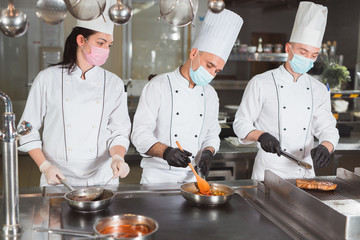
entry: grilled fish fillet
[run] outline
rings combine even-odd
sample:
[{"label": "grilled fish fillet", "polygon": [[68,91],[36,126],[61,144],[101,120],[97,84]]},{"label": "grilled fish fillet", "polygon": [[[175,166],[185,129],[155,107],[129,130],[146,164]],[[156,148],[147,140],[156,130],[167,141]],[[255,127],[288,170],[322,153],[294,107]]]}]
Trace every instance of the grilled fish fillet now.
[{"label": "grilled fish fillet", "polygon": [[330,191],[336,189],[337,186],[338,185],[331,182],[324,181],[306,180],[300,179],[296,179],[296,186],[303,189],[313,189],[317,190]]}]

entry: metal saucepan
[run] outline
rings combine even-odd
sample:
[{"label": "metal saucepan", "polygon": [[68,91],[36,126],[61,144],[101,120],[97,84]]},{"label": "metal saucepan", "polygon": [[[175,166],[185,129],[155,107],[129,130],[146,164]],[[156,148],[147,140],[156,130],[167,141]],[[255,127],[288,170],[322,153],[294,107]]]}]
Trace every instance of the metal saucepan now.
[{"label": "metal saucepan", "polygon": [[[140,215],[130,214],[124,214],[120,215],[116,215],[103,218],[99,219],[93,226],[94,232],[88,232],[75,230],[63,229],[36,228],[32,230],[39,232],[47,232],[55,234],[70,235],[82,237],[86,237],[92,239],[96,238],[105,239],[124,239],[143,240],[154,239],[154,236],[158,229],[159,225],[157,221],[149,217],[144,216]],[[104,232],[112,232],[108,234]]]},{"label": "metal saucepan", "polygon": [[214,196],[198,195],[199,191],[196,185],[196,183],[192,182],[193,183],[188,183],[181,185],[180,189],[181,189],[182,196],[189,202],[198,206],[218,206],[226,203],[230,201],[234,193],[233,189],[225,185],[216,183],[210,183],[211,192],[212,191],[221,191],[225,193],[227,195],[221,196]]},{"label": "metal saucepan", "polygon": [[[64,195],[64,197],[71,208],[78,211],[82,211],[91,212],[103,210],[107,208],[112,202],[115,196],[114,192],[110,190],[97,187],[93,187],[78,189],[74,189],[66,180],[62,179],[57,176],[58,178],[70,191]],[[90,199],[84,201],[85,198]]]}]

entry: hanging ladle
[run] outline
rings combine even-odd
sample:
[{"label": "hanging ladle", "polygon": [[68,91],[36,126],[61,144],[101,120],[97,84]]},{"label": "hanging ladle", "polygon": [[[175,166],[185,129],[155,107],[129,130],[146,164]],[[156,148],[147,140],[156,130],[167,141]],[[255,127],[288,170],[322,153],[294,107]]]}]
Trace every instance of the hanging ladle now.
[{"label": "hanging ladle", "polygon": [[[197,183],[199,190],[200,193],[205,194],[209,192],[210,192],[210,187],[209,183],[198,175],[191,163],[189,163],[189,165],[191,169],[195,175],[197,182]],[[181,146],[179,142],[177,140],[176,143],[178,147],[181,151],[184,151]]]},{"label": "hanging ladle", "polygon": [[27,17],[27,15],[23,12],[19,10],[15,9],[14,5],[13,0],[9,0],[8,3],[8,8],[1,11],[0,18],[0,29],[6,36],[13,37],[19,37],[25,34],[27,30],[29,25]]},{"label": "hanging ladle", "polygon": [[117,3],[113,5],[109,8],[109,12],[108,12],[110,20],[114,22],[114,23],[118,25],[127,24],[130,20],[131,19],[133,14],[133,10],[130,7],[130,6],[124,3],[120,0],[117,0]]}]

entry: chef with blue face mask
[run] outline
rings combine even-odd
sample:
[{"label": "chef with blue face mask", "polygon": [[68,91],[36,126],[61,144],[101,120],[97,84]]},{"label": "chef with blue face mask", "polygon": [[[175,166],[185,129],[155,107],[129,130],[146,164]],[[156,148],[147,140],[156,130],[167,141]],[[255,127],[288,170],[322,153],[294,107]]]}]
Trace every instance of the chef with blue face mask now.
[{"label": "chef with blue face mask", "polygon": [[[270,170],[284,178],[299,178],[315,176],[314,169],[306,171],[294,163],[281,156],[280,149],[287,152],[312,165],[314,163],[319,167],[326,167],[330,160],[330,156],[338,143],[339,135],[336,127],[336,121],[331,112],[330,94],[325,85],[306,73],[312,68],[318,56],[326,25],[327,15],[327,8],[321,5],[310,2],[300,2],[289,43],[285,44],[285,50],[288,54],[287,62],[278,68],[255,76],[251,79],[246,88],[234,121],[233,128],[241,143],[246,144],[257,142],[259,150],[256,157],[253,169],[252,178],[260,181],[264,180],[264,170]],[[314,147],[314,136],[319,140],[319,144]]]},{"label": "chef with blue face mask", "polygon": [[[171,72],[158,75],[152,79],[143,89],[134,118],[131,140],[137,150],[143,157],[141,164],[143,171],[141,180],[142,184],[172,182],[192,182],[196,179],[187,163],[195,164],[200,174],[207,177],[213,156],[219,148],[220,141],[219,136],[220,130],[218,119],[219,100],[214,88],[209,84],[218,72],[222,70],[226,62],[243,23],[242,17],[233,12],[225,9],[219,15],[208,11],[202,24],[186,63]],[[181,151],[176,145],[177,140],[185,151]]]}]

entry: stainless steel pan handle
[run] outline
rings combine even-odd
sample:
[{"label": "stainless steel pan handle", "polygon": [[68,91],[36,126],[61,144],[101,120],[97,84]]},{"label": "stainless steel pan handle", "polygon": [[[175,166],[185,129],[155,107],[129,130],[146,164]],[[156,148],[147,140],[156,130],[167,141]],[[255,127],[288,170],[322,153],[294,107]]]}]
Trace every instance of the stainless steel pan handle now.
[{"label": "stainless steel pan handle", "polygon": [[72,187],[72,185],[66,181],[67,180],[60,178],[57,174],[56,176],[63,185],[67,187],[70,191],[74,191],[75,189],[76,188]]}]

